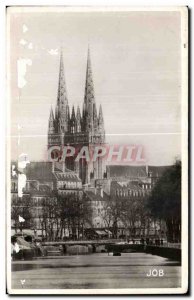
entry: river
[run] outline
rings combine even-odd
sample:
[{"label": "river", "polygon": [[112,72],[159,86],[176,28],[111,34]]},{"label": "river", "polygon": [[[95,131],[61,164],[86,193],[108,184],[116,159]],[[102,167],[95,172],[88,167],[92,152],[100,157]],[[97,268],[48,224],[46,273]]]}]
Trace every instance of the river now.
[{"label": "river", "polygon": [[[179,263],[168,259],[153,255],[144,253],[124,253],[120,256],[109,255],[106,253],[101,253],[97,254],[43,258],[39,258],[31,261],[12,261],[12,288],[16,289],[20,288],[33,289],[90,289],[135,288],[173,288],[181,286],[181,267]],[[26,280],[24,281],[22,286],[21,280]],[[151,272],[153,276],[148,276]]]}]

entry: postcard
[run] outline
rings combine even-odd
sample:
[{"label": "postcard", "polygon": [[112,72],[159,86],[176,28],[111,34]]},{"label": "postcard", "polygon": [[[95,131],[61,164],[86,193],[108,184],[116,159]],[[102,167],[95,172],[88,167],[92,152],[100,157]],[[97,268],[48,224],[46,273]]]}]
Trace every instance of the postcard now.
[{"label": "postcard", "polygon": [[188,290],[189,275],[188,268],[188,8],[180,6],[168,7],[123,7],[9,6],[7,12],[7,146],[7,294],[17,294],[109,295],[136,294],[185,294]]}]

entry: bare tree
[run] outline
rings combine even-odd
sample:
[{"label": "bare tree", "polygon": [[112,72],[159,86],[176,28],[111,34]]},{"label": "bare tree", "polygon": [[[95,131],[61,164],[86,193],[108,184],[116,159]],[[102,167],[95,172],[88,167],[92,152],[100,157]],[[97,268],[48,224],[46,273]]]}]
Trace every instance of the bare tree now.
[{"label": "bare tree", "polygon": [[[33,219],[32,216],[32,204],[30,200],[30,196],[29,194],[25,194],[21,197],[18,197],[18,195],[12,199],[11,208],[11,218],[14,222],[15,231],[17,234],[17,230],[20,229],[20,231],[25,228],[31,228]],[[19,216],[23,218],[24,220],[24,222],[20,222],[19,220]]]},{"label": "bare tree", "polygon": [[89,221],[91,213],[85,195],[84,195],[80,193],[62,194],[58,194],[56,191],[55,194],[57,199],[58,213],[58,222],[60,225],[59,233],[60,238],[62,238],[64,231],[67,229],[72,239],[79,239],[84,236],[84,229],[86,225]]},{"label": "bare tree", "polygon": [[39,221],[41,225],[42,233],[45,231],[45,234],[46,240],[50,240],[51,241],[55,239],[56,232],[58,221],[58,212],[57,199],[51,195],[42,199],[41,208],[41,212],[39,215]]}]

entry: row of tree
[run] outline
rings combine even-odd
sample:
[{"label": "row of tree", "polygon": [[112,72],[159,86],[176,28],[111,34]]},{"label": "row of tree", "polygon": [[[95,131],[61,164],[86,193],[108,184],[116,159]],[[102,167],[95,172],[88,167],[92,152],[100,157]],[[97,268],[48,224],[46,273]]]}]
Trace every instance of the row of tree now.
[{"label": "row of tree", "polygon": [[[147,197],[130,197],[124,200],[116,196],[110,198],[106,204],[101,215],[105,223],[105,227],[111,231],[114,238],[118,238],[118,228],[122,225],[125,229],[126,237],[136,237],[137,228],[142,236],[149,235],[150,225],[159,222],[165,222],[167,230],[167,237],[170,242],[181,242],[181,162],[176,160],[176,163],[165,172],[158,180],[153,189],[151,194]],[[16,231],[24,227],[29,228],[36,228],[35,220],[38,221],[42,231],[42,235],[45,235],[46,240],[50,240],[61,239],[67,231],[72,239],[79,239],[84,237],[84,229],[92,224],[92,211],[85,193],[81,197],[79,194],[61,195],[54,191],[51,196],[45,198],[41,205],[40,210],[34,210],[30,195],[24,195],[23,198],[16,198],[12,200],[12,218]],[[19,222],[19,215],[25,219],[25,223]],[[38,213],[35,216],[34,211]]]},{"label": "row of tree", "polygon": [[145,206],[145,197],[131,197],[127,199],[125,198],[123,199],[116,196],[110,199],[106,204],[104,211],[102,215],[105,224],[108,229],[112,231],[114,239],[119,237],[118,231],[120,227],[125,228],[125,234],[126,238],[131,237],[137,237],[137,230],[139,234],[145,236],[149,229],[149,217],[148,212]]},{"label": "row of tree", "polygon": [[[15,197],[15,199],[12,199],[12,205],[11,216],[14,228],[16,232],[28,228],[34,229],[35,233],[38,227],[42,232],[42,236],[44,236],[46,240],[51,241],[58,239],[62,239],[66,232],[72,239],[75,239],[83,237],[84,229],[87,223],[91,223],[91,214],[90,207],[86,203],[85,199],[85,195],[81,196],[78,194],[61,195],[56,192],[58,191],[53,191],[51,195],[43,197],[38,204],[33,203],[32,199],[30,194],[25,195],[21,198]],[[26,221],[20,222],[19,217],[20,216]]]},{"label": "row of tree", "polygon": [[46,239],[49,240],[58,239],[62,239],[65,233],[73,239],[81,239],[84,235],[84,229],[87,223],[91,223],[91,214],[90,207],[86,203],[85,199],[85,195],[81,196],[78,194],[60,195],[55,191],[53,197],[44,202],[42,209],[43,213],[39,215],[39,221],[41,225],[42,231],[46,232]]},{"label": "row of tree", "polygon": [[130,237],[134,237],[138,234],[144,236],[150,236],[150,229],[152,229],[152,234],[162,237],[165,229],[167,236],[167,240],[170,242],[181,242],[181,162],[177,160],[174,165],[168,168],[158,180],[155,185],[151,193],[146,197],[131,197],[122,199],[117,196],[113,197],[107,202],[103,217],[107,227],[112,230],[114,237],[118,237],[118,224],[123,224],[127,235]]}]

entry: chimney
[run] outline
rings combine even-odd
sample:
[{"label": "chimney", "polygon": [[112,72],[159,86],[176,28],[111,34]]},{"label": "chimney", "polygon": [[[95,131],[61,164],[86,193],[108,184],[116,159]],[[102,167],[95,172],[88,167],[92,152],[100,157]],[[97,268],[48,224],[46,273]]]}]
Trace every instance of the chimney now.
[{"label": "chimney", "polygon": [[39,191],[39,181],[35,182],[37,183],[37,188]]},{"label": "chimney", "polygon": [[146,175],[149,176],[148,164],[147,166],[146,164]]},{"label": "chimney", "polygon": [[56,162],[52,161],[52,172],[54,172],[55,168],[55,163]]},{"label": "chimney", "polygon": [[101,185],[100,185],[95,189],[97,190],[97,194],[101,196],[103,199],[103,189]]},{"label": "chimney", "polygon": [[65,173],[65,162],[62,162],[62,172]]}]

